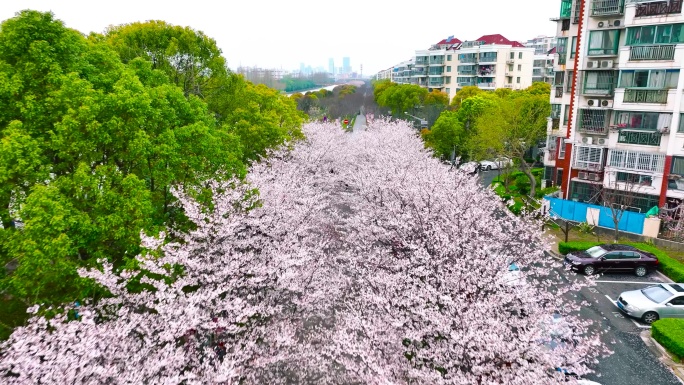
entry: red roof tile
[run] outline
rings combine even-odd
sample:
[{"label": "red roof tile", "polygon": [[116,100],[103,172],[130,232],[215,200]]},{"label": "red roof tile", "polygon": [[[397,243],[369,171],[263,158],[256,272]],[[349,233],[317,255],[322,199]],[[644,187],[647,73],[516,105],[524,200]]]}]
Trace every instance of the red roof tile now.
[{"label": "red roof tile", "polygon": [[499,34],[495,34],[491,35],[484,35],[475,40],[485,43],[483,44],[491,44],[510,45],[514,47],[523,47],[525,46],[516,41],[511,41]]},{"label": "red roof tile", "polygon": [[452,44],[456,44],[461,43],[463,42],[456,38],[452,38],[448,43],[446,38],[437,43],[437,45]]}]

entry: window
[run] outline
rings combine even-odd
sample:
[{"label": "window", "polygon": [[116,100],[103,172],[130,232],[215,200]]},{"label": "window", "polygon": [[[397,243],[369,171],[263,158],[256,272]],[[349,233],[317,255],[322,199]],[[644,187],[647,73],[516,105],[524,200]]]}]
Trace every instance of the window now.
[{"label": "window", "polygon": [[515,56],[514,57],[515,53],[514,52],[510,52],[510,59],[513,60]]},{"label": "window", "polygon": [[570,185],[570,195],[572,199],[577,201],[584,202],[588,202],[595,203],[600,191],[600,187],[596,185],[582,182],[572,181]]},{"label": "window", "polygon": [[[563,178],[563,169],[559,168],[556,173],[556,178],[555,185],[558,186],[562,186]],[[560,156],[559,154],[559,158],[561,158]]]},{"label": "window", "polygon": [[560,104],[551,104],[551,118],[554,119],[559,119],[560,117],[561,109],[562,105]]},{"label": "window", "polygon": [[569,118],[570,112],[569,107],[570,107],[569,105],[565,105],[564,111],[563,124],[566,125],[567,125]]},{"label": "window", "polygon": [[563,37],[565,38],[558,38],[557,41],[556,51],[559,55],[559,60],[558,64],[561,65],[566,65],[567,43],[568,37]]},{"label": "window", "polygon": [[623,132],[625,129],[630,130],[657,131],[663,131],[671,126],[672,114],[668,113],[648,112],[615,111],[615,123]]},{"label": "window", "polygon": [[601,171],[603,168],[603,159],[604,153],[603,148],[596,147],[580,146],[579,145],[574,147],[574,151],[573,168],[595,171]]},{"label": "window", "polygon": [[568,72],[567,70],[567,77],[568,81],[566,83],[566,90],[567,92],[571,92],[574,80],[574,74],[573,70],[569,70]]},{"label": "window", "polygon": [[672,158],[672,165],[670,174],[676,174],[674,175],[684,176],[684,157],[676,157],[676,156]]},{"label": "window", "polygon": [[632,46],[633,45],[669,44],[684,43],[684,24],[663,24],[661,25],[657,25],[633,27],[627,29],[626,45]]},{"label": "window", "polygon": [[445,79],[445,83],[451,83],[451,76],[446,76]]},{"label": "window", "polygon": [[450,92],[450,88],[446,88],[446,93],[449,94],[450,94],[451,90]]},{"label": "window", "polygon": [[573,36],[571,41],[570,52],[570,57],[571,59],[575,57],[576,53],[576,47],[577,37],[575,36]]},{"label": "window", "polygon": [[680,297],[673,298],[673,299],[668,302],[673,305],[678,306],[684,305],[684,296],[678,296]]},{"label": "window", "polygon": [[583,86],[583,93],[586,94],[611,96],[617,79],[617,71],[585,71]]},{"label": "window", "polygon": [[561,136],[559,146],[559,151],[558,158],[560,159],[564,159],[565,157],[566,150],[566,146],[565,142],[566,138],[562,137]]},{"label": "window", "polygon": [[522,51],[521,53],[520,51],[518,54],[518,59],[522,59],[523,55]]},{"label": "window", "polygon": [[519,71],[520,72],[522,67],[519,63],[517,66],[517,71]]},{"label": "window", "polygon": [[447,55],[447,61],[451,61],[452,59],[452,55]]},{"label": "window", "polygon": [[682,114],[680,114],[679,126],[677,132],[682,133],[684,133],[684,113]]},{"label": "window", "polygon": [[654,70],[626,70],[620,71],[620,76],[619,87],[626,88],[646,88],[665,89],[676,88],[677,86],[679,75],[679,70],[652,69]]},{"label": "window", "polygon": [[446,69],[447,72],[451,72],[451,66],[447,66]]},{"label": "window", "polygon": [[559,72],[555,72],[554,77],[554,85],[558,86],[562,86],[564,82],[564,80],[565,72],[561,71],[557,71]]},{"label": "window", "polygon": [[588,56],[597,55],[617,55],[618,51],[619,35],[620,30],[603,30],[599,31],[590,31],[588,46]]},{"label": "window", "polygon": [[521,82],[521,78],[519,77],[516,78],[516,83],[520,84],[519,83]]},{"label": "window", "polygon": [[618,182],[623,182],[632,184],[636,184],[644,186],[652,186],[652,177],[649,175],[637,174],[633,173],[621,172],[617,172],[616,178]]},{"label": "window", "polygon": [[634,151],[611,149],[608,155],[608,164],[612,167],[628,170],[656,172],[662,173],[664,169],[665,158],[664,154],[640,152]]}]

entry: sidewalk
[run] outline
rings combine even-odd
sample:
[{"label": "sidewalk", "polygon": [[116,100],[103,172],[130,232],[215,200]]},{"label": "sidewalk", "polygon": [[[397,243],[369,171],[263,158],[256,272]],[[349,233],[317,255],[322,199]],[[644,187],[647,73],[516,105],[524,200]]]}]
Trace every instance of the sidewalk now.
[{"label": "sidewalk", "polygon": [[684,385],[684,364],[674,361],[666,349],[651,337],[651,330],[645,330],[640,333],[640,336],[646,346],[658,359],[662,363],[669,368],[678,378]]}]

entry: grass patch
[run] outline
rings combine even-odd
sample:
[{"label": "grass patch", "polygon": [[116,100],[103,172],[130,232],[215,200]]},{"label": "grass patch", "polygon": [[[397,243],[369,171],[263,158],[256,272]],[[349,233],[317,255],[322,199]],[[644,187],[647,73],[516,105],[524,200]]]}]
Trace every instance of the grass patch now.
[{"label": "grass patch", "polygon": [[675,357],[679,362],[683,356],[684,358],[684,320],[682,319],[665,318],[652,323],[651,336],[676,357]]}]

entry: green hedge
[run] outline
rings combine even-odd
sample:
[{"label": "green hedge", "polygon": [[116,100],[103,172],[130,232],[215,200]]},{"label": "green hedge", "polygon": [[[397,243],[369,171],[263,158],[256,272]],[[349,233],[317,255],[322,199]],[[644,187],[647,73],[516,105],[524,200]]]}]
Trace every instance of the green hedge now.
[{"label": "green hedge", "polygon": [[652,324],[652,337],[670,352],[674,354],[679,358],[684,357],[684,319],[665,318],[657,321]]},{"label": "green hedge", "polygon": [[[623,244],[631,245],[641,250],[654,254],[659,259],[659,269],[667,276],[675,282],[684,282],[684,264],[677,260],[669,256],[663,251],[652,245],[644,243],[626,242]],[[582,251],[597,245],[607,243],[605,242],[588,242],[560,242],[558,246],[560,254],[566,254],[573,251]]]}]

